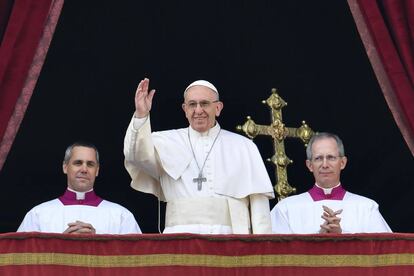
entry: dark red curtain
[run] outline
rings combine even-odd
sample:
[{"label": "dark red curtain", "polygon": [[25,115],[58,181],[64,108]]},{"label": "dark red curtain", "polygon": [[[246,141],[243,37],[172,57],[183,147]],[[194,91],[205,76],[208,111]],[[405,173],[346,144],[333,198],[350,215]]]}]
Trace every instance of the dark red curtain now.
[{"label": "dark red curtain", "polygon": [[414,1],[410,0],[348,0],[349,5],[376,76],[395,120],[412,154],[414,154],[414,26]]},{"label": "dark red curtain", "polygon": [[0,47],[0,165],[1,170],[23,117],[42,67],[64,0],[0,0],[0,29],[2,36]]}]

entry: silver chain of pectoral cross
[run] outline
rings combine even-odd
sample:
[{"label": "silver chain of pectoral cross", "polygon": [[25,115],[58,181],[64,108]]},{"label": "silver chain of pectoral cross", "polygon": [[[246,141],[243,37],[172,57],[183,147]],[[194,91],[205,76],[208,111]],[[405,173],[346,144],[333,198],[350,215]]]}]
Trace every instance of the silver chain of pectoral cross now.
[{"label": "silver chain of pectoral cross", "polygon": [[191,149],[196,163],[199,170],[199,172],[198,177],[192,179],[195,184],[197,181],[197,189],[200,191],[202,188],[202,182],[206,182],[207,180],[205,176],[204,178],[202,173],[207,160],[220,133],[221,129],[222,128],[220,128],[218,133],[215,138],[209,151],[208,152],[201,168],[200,167],[197,160],[192,144],[190,137],[190,132],[188,127],[188,137]]}]

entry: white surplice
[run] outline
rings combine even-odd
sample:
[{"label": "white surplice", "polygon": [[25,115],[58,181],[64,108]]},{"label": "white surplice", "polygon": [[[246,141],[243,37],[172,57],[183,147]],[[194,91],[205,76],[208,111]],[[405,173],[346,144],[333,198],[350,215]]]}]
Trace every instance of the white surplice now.
[{"label": "white surplice", "polygon": [[58,199],[54,199],[40,204],[32,208],[26,215],[17,232],[38,232],[63,233],[68,227],[68,223],[79,221],[91,224],[95,229],[97,234],[135,234],[142,233],[132,213],[121,205],[105,200],[102,201],[98,206],[80,205],[65,205]]},{"label": "white surplice", "polygon": [[380,213],[378,204],[373,200],[350,192],[346,192],[342,200],[335,200],[327,199],[314,201],[309,193],[306,192],[301,194],[288,197],[280,201],[271,211],[272,229],[272,233],[283,234],[310,234],[319,233],[321,227],[319,226],[325,222],[321,217],[323,213],[323,205],[324,205],[335,211],[342,209],[342,213],[337,216],[341,218],[340,224],[342,229],[342,233],[369,233],[392,232],[390,228]]}]

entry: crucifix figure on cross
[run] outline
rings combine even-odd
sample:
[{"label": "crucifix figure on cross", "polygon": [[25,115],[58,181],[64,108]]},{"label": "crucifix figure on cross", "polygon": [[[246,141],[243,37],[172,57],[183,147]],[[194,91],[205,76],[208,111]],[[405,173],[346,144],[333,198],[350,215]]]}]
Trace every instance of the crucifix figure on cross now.
[{"label": "crucifix figure on cross", "polygon": [[207,180],[205,176],[204,178],[201,171],[200,171],[198,176],[197,178],[193,178],[193,182],[196,183],[197,181],[197,188],[199,192],[202,188],[202,182],[206,182]]},{"label": "crucifix figure on cross", "polygon": [[252,139],[258,135],[263,135],[272,136],[275,154],[267,161],[271,161],[276,167],[275,173],[277,182],[274,187],[279,201],[292,193],[296,193],[296,188],[290,186],[287,179],[287,166],[294,161],[290,160],[285,152],[284,140],[289,137],[296,138],[300,138],[306,146],[314,133],[312,129],[307,125],[305,121],[302,121],[302,125],[298,128],[285,127],[285,126],[282,120],[282,108],[288,104],[277,94],[277,90],[273,87],[271,96],[266,100],[262,101],[263,104],[267,104],[271,110],[272,123],[269,125],[258,125],[252,120],[250,116],[247,116],[247,121],[241,126],[237,126],[237,130],[242,131],[250,138]]}]

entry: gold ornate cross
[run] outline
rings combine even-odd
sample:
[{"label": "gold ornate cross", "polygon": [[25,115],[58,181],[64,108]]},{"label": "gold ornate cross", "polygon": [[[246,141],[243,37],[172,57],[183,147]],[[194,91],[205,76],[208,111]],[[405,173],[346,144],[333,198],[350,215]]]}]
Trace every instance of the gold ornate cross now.
[{"label": "gold ornate cross", "polygon": [[261,103],[266,104],[271,108],[271,117],[272,121],[271,125],[258,125],[248,115],[246,122],[241,126],[237,126],[237,130],[242,131],[250,138],[252,139],[258,135],[266,135],[272,137],[275,154],[267,161],[271,161],[276,167],[275,173],[277,182],[274,188],[278,196],[278,201],[296,192],[296,188],[289,185],[287,177],[287,166],[293,162],[291,159],[289,159],[285,152],[284,140],[289,137],[301,139],[306,145],[314,134],[313,130],[307,125],[305,121],[302,121],[302,126],[296,128],[286,127],[282,120],[282,108],[286,106],[287,104],[278,94],[276,89],[273,87],[271,96],[266,100]]}]

